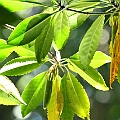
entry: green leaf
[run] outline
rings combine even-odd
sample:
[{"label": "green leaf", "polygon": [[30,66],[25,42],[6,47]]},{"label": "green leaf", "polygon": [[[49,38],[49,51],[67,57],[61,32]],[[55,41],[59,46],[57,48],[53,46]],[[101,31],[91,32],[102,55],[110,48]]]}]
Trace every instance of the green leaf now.
[{"label": "green leaf", "polygon": [[39,0],[18,0],[16,1],[27,2],[37,2]]},{"label": "green leaf", "polygon": [[98,17],[91,26],[84,36],[81,43],[79,47],[79,55],[81,64],[83,69],[87,69],[87,68],[89,65],[92,59],[97,48],[99,44],[101,35],[102,35],[102,31],[104,22],[104,17],[105,19],[104,15],[102,15]]},{"label": "green leaf", "polygon": [[61,12],[57,12],[54,17],[54,39],[57,46],[59,50],[62,49],[65,44],[66,43],[69,36],[70,30],[69,22],[68,17],[66,13],[66,11],[59,11]]},{"label": "green leaf", "polygon": [[35,56],[35,53],[32,51],[23,47],[24,46],[18,46],[14,51],[20,56]]},{"label": "green leaf", "polygon": [[23,45],[23,48],[27,49],[33,52],[34,52],[35,55],[35,50],[34,46],[35,44],[35,40],[33,40],[33,41],[27,44]]},{"label": "green leaf", "polygon": [[76,1],[78,2],[74,2],[69,5],[68,8],[76,10],[81,10],[79,11],[83,10],[81,11],[93,8],[95,8],[96,5],[100,4],[100,2],[96,2],[82,1]]},{"label": "green leaf", "polygon": [[[11,47],[11,45],[8,45],[6,42],[6,40],[0,39],[0,49],[3,49]],[[13,46],[12,45],[12,47],[13,47]]]},{"label": "green leaf", "polygon": [[15,0],[0,0],[0,5],[4,6],[5,8],[10,10],[12,12],[23,10],[29,8],[35,7],[40,5],[41,4],[37,4],[28,2],[23,2]]},{"label": "green leaf", "polygon": [[68,4],[69,3],[73,1],[75,0],[66,0]]},{"label": "green leaf", "polygon": [[65,74],[61,81],[62,85],[62,89],[64,100],[64,105],[63,110],[61,116],[62,120],[73,120],[74,114],[69,104],[67,93],[66,82],[66,77]]},{"label": "green leaf", "polygon": [[[107,63],[111,62],[111,57],[107,55],[100,51],[96,51],[94,55],[92,60],[91,61],[90,66],[94,68],[97,68]],[[71,59],[69,60],[75,60],[79,61],[79,54],[78,52],[69,58]]]},{"label": "green leaf", "polygon": [[15,46],[7,45],[6,41],[1,39],[0,40],[0,62],[1,62],[7,58],[16,48]]},{"label": "green leaf", "polygon": [[48,110],[48,115],[47,113],[48,117],[48,120],[60,120],[60,116],[63,108],[63,96],[61,88],[60,84],[61,86],[61,78],[60,77],[55,75],[55,78],[53,79],[52,88],[52,92],[51,96],[50,101],[47,108]]},{"label": "green leaf", "polygon": [[29,83],[24,90],[22,94],[23,101],[24,100],[27,104],[27,106],[23,105],[21,105],[21,112],[23,117],[24,117],[33,110],[42,102],[44,93],[44,90],[46,78],[46,72],[44,72],[34,77]]},{"label": "green leaf", "polygon": [[[83,24],[83,23],[89,16],[89,14],[84,14],[75,12],[68,10],[67,9],[67,14],[69,18],[70,27],[71,29],[72,30],[78,27]],[[90,8],[90,9],[85,10],[85,12],[91,12],[95,9],[94,8]],[[77,8],[77,10],[78,10],[78,9]]]},{"label": "green leaf", "polygon": [[50,14],[46,14],[43,13],[39,14],[38,14],[27,18],[18,24],[11,34],[10,35],[8,39],[8,44],[19,46],[17,45],[23,45],[28,43],[32,41],[37,38],[43,29],[49,21],[49,18]]},{"label": "green leaf", "polygon": [[107,63],[111,62],[111,57],[107,55],[100,51],[96,51],[94,55],[92,60],[91,61],[90,66],[94,67],[92,68],[97,68]]},{"label": "green leaf", "polygon": [[[44,4],[46,2],[42,1],[41,2],[37,0],[20,0],[22,2],[34,4],[35,6],[39,6],[48,7],[50,7]],[[18,0],[18,1],[19,1],[19,0]]]},{"label": "green leaf", "polygon": [[50,49],[52,43],[53,37],[53,29],[52,22],[52,18],[51,16],[51,20],[49,20],[47,24],[43,29],[41,33],[38,37],[35,42],[35,51],[36,57],[38,62],[41,62],[41,59],[44,58],[45,58],[45,57],[48,53],[48,52]]},{"label": "green leaf", "polygon": [[20,75],[27,74],[28,73],[39,67],[40,65],[44,63],[44,61],[42,61],[39,65],[37,62],[35,57],[28,56],[26,57],[21,57],[14,59],[9,62],[4,66],[0,69],[0,74],[5,75],[13,76],[14,74],[15,76]]},{"label": "green leaf", "polygon": [[69,103],[71,107],[75,114],[76,114],[81,118],[83,119],[87,117],[89,120],[90,105],[90,103],[87,95],[84,88],[83,87],[74,76],[75,75],[73,75],[70,73],[68,73],[66,80],[67,85],[66,83],[67,92]]},{"label": "green leaf", "polygon": [[106,85],[104,80],[98,71],[97,71],[91,67],[90,66],[84,71],[81,66],[80,61],[72,60],[68,60],[69,64],[68,65],[69,69],[72,70],[72,71],[77,73],[85,80],[91,85],[97,89],[105,91],[109,90],[109,89]]},{"label": "green leaf", "polygon": [[0,104],[7,105],[12,105],[25,104],[26,106],[26,104],[22,99],[20,96],[20,95],[17,89],[14,84],[13,84],[11,80],[8,80],[10,79],[5,76],[0,75]]},{"label": "green leaf", "polygon": [[83,24],[85,20],[89,17],[89,14],[83,14],[72,12],[72,15],[69,16],[70,29],[72,30],[78,27]]},{"label": "green leaf", "polygon": [[69,57],[71,58],[68,59],[73,60],[78,60],[79,62],[79,53],[78,52],[73,55]]},{"label": "green leaf", "polygon": [[53,77],[53,73],[50,73],[49,77],[48,75],[47,78],[45,88],[43,102],[43,108],[46,109],[49,103],[51,97],[52,89],[52,83]]},{"label": "green leaf", "polygon": [[56,0],[50,0],[52,4],[53,5],[58,4],[58,1]]}]

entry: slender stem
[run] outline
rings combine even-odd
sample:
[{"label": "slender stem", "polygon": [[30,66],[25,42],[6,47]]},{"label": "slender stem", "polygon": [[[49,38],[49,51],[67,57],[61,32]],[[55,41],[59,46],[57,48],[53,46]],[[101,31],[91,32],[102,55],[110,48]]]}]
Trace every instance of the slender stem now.
[{"label": "slender stem", "polygon": [[12,31],[16,28],[15,27],[8,24],[6,24],[2,26]]},{"label": "slender stem", "polygon": [[67,9],[67,10],[80,13],[85,14],[98,15],[105,14],[109,14],[114,13],[110,11],[106,12],[86,12],[75,10],[68,8]]},{"label": "slender stem", "polygon": [[58,66],[59,64],[59,63],[56,58],[54,54],[53,53],[49,51],[50,52],[48,52],[53,59]]}]

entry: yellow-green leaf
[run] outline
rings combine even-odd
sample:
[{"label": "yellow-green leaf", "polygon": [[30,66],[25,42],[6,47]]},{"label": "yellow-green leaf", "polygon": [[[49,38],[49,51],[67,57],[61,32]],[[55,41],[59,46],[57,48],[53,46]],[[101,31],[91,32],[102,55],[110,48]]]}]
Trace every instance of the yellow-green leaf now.
[{"label": "yellow-green leaf", "polygon": [[96,51],[94,55],[92,60],[91,61],[90,66],[94,67],[92,68],[97,68],[107,63],[111,62],[111,57],[107,55],[106,54],[101,52],[102,51]]},{"label": "yellow-green leaf", "polygon": [[66,13],[66,11],[59,11],[61,12],[57,12],[54,18],[54,39],[57,46],[59,50],[63,48],[63,47],[66,43],[69,36],[70,29],[68,17]]},{"label": "yellow-green leaf", "polygon": [[[92,68],[97,68],[107,63],[111,62],[111,57],[100,51],[96,51],[94,55],[92,60],[91,61],[90,66],[94,67]],[[79,59],[79,53],[77,53],[70,57],[71,60],[75,60],[79,62],[80,62]]]},{"label": "yellow-green leaf", "polygon": [[105,83],[104,79],[102,77],[99,72],[94,69],[93,68],[89,66],[88,69],[87,69],[84,71],[81,66],[80,61],[72,60],[70,60],[68,65],[69,69],[73,71],[74,72],[78,73],[83,79],[84,77],[84,81],[85,80],[91,85],[97,89],[102,90],[104,91],[109,90],[109,89]]},{"label": "yellow-green leaf", "polygon": [[102,15],[98,17],[93,23],[84,36],[79,47],[79,55],[81,64],[83,69],[87,69],[87,68],[89,65],[95,53],[97,48],[98,48],[100,40],[100,38],[102,34],[102,32],[104,21],[105,16],[103,15]]},{"label": "yellow-green leaf", "polygon": [[42,64],[45,62],[42,61],[39,65],[37,62],[35,57],[33,56],[26,56],[22,57],[16,58],[10,61],[0,69],[0,74],[5,75],[13,76],[12,75],[14,76],[26,74],[39,67],[41,63]]},{"label": "yellow-green leaf", "polygon": [[27,104],[27,106],[23,105],[21,105],[21,112],[23,117],[24,117],[33,110],[42,102],[44,93],[44,90],[46,78],[46,72],[42,72],[44,73],[41,73],[34,77],[29,83],[24,90],[22,94],[23,101],[24,100]]},{"label": "yellow-green leaf", "polygon": [[48,105],[48,109],[47,107],[48,111],[48,120],[60,120],[60,116],[63,108],[63,96],[60,85],[61,81],[62,80],[58,77],[60,76],[55,76],[55,79],[53,81],[52,88],[52,92],[50,101]]},{"label": "yellow-green leaf", "polygon": [[8,45],[6,42],[6,40],[0,39],[0,62],[1,62],[7,58],[17,47],[15,46]]},{"label": "yellow-green leaf", "polygon": [[0,0],[0,5],[4,6],[5,8],[10,10],[12,12],[23,10],[28,8],[32,8],[38,6],[39,6],[39,4],[31,3],[23,2],[15,0]]},{"label": "yellow-green leaf", "polygon": [[73,75],[70,73],[68,73],[66,83],[68,84],[66,84],[68,99],[71,107],[75,114],[77,114],[80,118],[85,119],[83,118],[88,118],[88,119],[90,118],[89,114],[90,110],[90,103],[87,95],[84,88],[83,87],[74,76],[75,75]]},{"label": "yellow-green leaf", "polygon": [[5,76],[0,75],[0,104],[7,105],[12,105],[25,104],[26,106],[26,104],[22,99],[20,96],[20,95],[17,89],[13,83],[11,82],[13,81],[8,80],[10,79]]}]

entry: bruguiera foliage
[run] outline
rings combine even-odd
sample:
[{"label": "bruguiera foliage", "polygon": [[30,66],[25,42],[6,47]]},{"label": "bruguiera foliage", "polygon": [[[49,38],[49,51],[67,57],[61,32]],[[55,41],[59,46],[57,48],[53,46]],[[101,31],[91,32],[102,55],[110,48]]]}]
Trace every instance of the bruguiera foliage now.
[{"label": "bruguiera foliage", "polygon": [[[15,28],[7,24],[2,25],[8,28],[12,31],[7,41],[0,39],[0,62],[4,61],[14,50],[17,53],[19,57],[13,59],[5,64],[0,70],[0,93],[0,104],[9,105],[15,105],[20,104],[22,116],[24,117],[33,110],[43,101],[43,109],[47,109],[47,114],[48,120],[73,120],[74,114],[80,117],[80,118],[90,120],[90,104],[89,99],[85,90],[81,83],[77,80],[75,72],[79,75],[85,80],[92,86],[99,90],[107,91],[109,89],[100,73],[95,69],[111,61],[111,57],[108,56],[101,52],[96,50],[99,44],[102,33],[103,27],[104,27],[105,15],[115,16],[116,14],[119,18],[119,2],[115,1],[100,1],[96,2],[83,0],[85,1],[77,0],[78,1],[70,0],[51,0],[50,6],[39,2],[29,1],[23,1],[1,0],[0,3],[6,8],[13,12],[21,10],[35,6],[41,6],[45,9],[40,13],[29,17],[20,22]],[[79,46],[78,52],[68,58],[61,58],[60,52],[67,42],[70,35],[70,31],[82,25],[85,21],[90,15],[99,15],[94,21],[85,34]],[[33,78],[28,84],[25,88],[23,92],[21,98],[17,88],[13,84],[6,76],[18,76],[23,75],[29,73],[47,62],[51,62],[51,66],[46,70],[40,73]],[[99,8],[104,12],[93,12]],[[55,53],[51,52],[51,48],[54,48]],[[114,38],[116,32],[115,31],[112,37]],[[13,6],[13,4],[17,4],[18,6]],[[110,18],[110,22],[114,23],[114,19],[112,22]],[[25,7],[21,6],[25,4]]]}]

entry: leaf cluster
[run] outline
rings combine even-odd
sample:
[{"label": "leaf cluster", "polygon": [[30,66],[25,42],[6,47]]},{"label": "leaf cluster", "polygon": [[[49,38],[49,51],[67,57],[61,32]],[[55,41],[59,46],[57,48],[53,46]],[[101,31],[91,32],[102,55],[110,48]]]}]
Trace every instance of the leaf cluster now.
[{"label": "leaf cluster", "polygon": [[[23,117],[24,117],[33,110],[43,101],[43,108],[48,110],[47,111],[48,120],[73,120],[74,114],[75,114],[81,118],[90,120],[90,102],[86,92],[84,88],[75,75],[77,74],[79,75],[92,86],[97,89],[105,91],[109,90],[102,76],[96,69],[106,63],[111,62],[111,57],[99,51],[96,51],[99,45],[102,32],[104,26],[105,14],[112,14],[114,10],[113,4],[107,1],[103,2],[98,1],[76,0],[51,0],[51,5],[49,6],[43,3],[38,2],[35,0],[21,0],[17,1],[13,0],[1,0],[0,5],[4,6],[10,11],[14,12],[35,6],[41,6],[45,9],[41,13],[31,16],[21,21],[14,29],[11,33],[7,41],[0,38],[0,62],[4,61],[13,51],[17,53],[19,57],[13,59],[5,64],[0,70],[0,104],[9,105],[14,105],[21,104],[21,112]],[[95,14],[99,15],[94,21],[85,34],[79,46],[78,52],[68,58],[61,58],[60,52],[63,48],[67,42],[71,31],[82,25],[85,21],[90,15]],[[18,76],[26,74],[31,72],[47,62],[51,62],[51,65],[49,69],[35,76],[28,84],[22,93],[21,98],[17,89],[10,80],[5,76]],[[96,13],[93,11],[98,9],[102,9],[107,8],[107,11],[100,13]],[[55,54],[51,53],[51,48],[54,48]],[[18,4],[18,6],[12,6],[12,4]],[[61,76],[60,71],[63,71]]]}]

